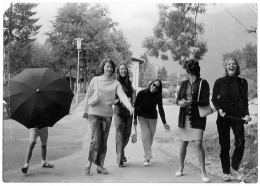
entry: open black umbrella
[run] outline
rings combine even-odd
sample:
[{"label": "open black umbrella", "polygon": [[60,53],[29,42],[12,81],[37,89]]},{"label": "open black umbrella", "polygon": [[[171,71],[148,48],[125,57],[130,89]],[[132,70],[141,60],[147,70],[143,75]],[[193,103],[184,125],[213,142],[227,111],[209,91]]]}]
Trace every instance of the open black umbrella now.
[{"label": "open black umbrella", "polygon": [[23,125],[28,128],[35,128],[52,127],[56,122],[69,113],[72,100],[74,95],[70,88],[68,83],[65,78],[60,78],[57,73],[50,69],[46,68],[33,68],[31,69],[26,69],[8,81],[8,84],[5,91],[4,99],[7,103],[8,110],[11,118],[17,121]]}]

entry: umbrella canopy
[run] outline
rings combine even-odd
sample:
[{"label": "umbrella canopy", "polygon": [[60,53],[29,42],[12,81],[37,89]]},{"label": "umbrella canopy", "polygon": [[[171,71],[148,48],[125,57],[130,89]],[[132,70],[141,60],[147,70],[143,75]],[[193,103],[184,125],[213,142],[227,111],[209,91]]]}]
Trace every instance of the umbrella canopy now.
[{"label": "umbrella canopy", "polygon": [[52,127],[56,122],[69,113],[72,100],[74,95],[70,88],[68,83],[65,78],[60,78],[57,73],[50,69],[46,68],[34,68],[32,69],[25,69],[25,70],[8,81],[7,87],[5,91],[4,99],[7,103],[7,105],[11,119],[13,119],[17,121],[23,125],[28,128],[35,128]]}]

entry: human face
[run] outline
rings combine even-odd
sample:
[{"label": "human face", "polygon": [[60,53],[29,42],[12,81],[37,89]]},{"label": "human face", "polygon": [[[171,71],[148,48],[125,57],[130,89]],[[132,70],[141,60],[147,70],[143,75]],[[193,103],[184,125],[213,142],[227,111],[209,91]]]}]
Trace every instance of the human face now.
[{"label": "human face", "polygon": [[104,66],[104,75],[108,76],[112,76],[113,70],[113,66],[109,63],[107,62]]},{"label": "human face", "polygon": [[119,73],[121,77],[126,77],[127,73],[127,69],[125,65],[120,65],[119,69]]},{"label": "human face", "polygon": [[150,92],[153,93],[154,93],[158,90],[159,86],[159,82],[157,81],[155,81],[155,82],[151,84],[150,88]]},{"label": "human face", "polygon": [[237,71],[237,66],[236,62],[232,59],[228,60],[226,67],[227,72],[229,76],[235,76]]}]

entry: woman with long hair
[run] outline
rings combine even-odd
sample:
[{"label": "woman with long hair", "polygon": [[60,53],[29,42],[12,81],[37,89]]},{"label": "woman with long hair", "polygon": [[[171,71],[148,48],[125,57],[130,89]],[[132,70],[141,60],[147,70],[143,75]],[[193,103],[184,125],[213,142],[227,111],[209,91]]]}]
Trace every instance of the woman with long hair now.
[{"label": "woman with long hair", "polygon": [[137,115],[138,117],[138,122],[140,126],[141,131],[141,135],[144,151],[144,166],[149,166],[150,162],[153,157],[152,152],[152,145],[154,137],[156,130],[157,120],[158,116],[156,107],[158,104],[158,108],[161,119],[165,129],[169,129],[169,125],[166,123],[165,114],[163,107],[162,98],[162,82],[158,79],[156,79],[149,84],[148,88],[145,89],[138,92],[134,106],[135,107],[134,120],[134,125],[137,125]]},{"label": "woman with long hair", "polygon": [[[122,103],[118,96],[116,96],[116,99],[114,105],[114,121],[116,129],[116,145],[117,163],[120,167],[124,167],[124,162],[128,161],[125,155],[125,148],[129,141],[132,126],[133,116]],[[116,78],[120,83],[122,86],[123,90],[127,96],[130,102],[133,104],[134,95],[134,91],[129,76],[129,71],[127,65],[124,63],[120,63],[117,68],[116,73]]]}]

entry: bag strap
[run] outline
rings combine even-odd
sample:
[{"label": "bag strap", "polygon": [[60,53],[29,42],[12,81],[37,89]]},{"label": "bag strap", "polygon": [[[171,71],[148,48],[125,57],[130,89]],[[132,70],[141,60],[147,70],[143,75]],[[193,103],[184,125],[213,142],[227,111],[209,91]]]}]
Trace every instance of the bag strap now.
[{"label": "bag strap", "polygon": [[98,91],[98,77],[96,77],[96,87]]},{"label": "bag strap", "polygon": [[201,79],[199,87],[198,96],[197,101],[199,101],[199,99],[201,88],[202,80],[204,79]]}]

